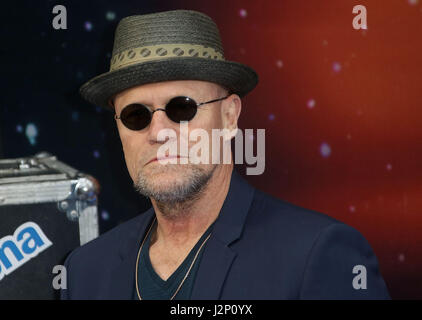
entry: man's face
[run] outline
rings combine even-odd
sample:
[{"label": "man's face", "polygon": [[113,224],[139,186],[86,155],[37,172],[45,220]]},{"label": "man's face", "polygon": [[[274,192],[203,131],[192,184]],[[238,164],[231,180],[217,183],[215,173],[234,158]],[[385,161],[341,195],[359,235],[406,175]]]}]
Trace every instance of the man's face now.
[{"label": "man's face", "polygon": [[[158,201],[169,202],[180,202],[194,197],[206,184],[219,164],[212,164],[211,159],[206,163],[193,164],[189,162],[181,165],[179,158],[176,164],[163,164],[158,161],[150,161],[158,156],[158,149],[174,137],[163,141],[158,141],[158,135],[161,130],[172,129],[177,135],[177,147],[181,138],[188,144],[188,150],[198,141],[190,141],[187,135],[180,131],[180,126],[168,118],[165,112],[159,111],[153,114],[152,120],[149,126],[139,131],[134,131],[126,128],[120,120],[116,119],[119,133],[123,148],[126,163],[135,187],[139,192]],[[227,91],[218,85],[210,82],[191,80],[183,80],[181,81],[170,81],[148,84],[128,89],[115,96],[114,101],[115,111],[118,116],[125,106],[134,103],[141,103],[147,105],[152,110],[163,108],[170,99],[177,96],[187,96],[199,103],[227,96]],[[203,129],[208,133],[209,141],[209,154],[212,155],[212,129],[221,129],[226,128],[230,130],[237,128],[237,121],[240,111],[240,98],[236,95],[232,95],[224,100],[200,106],[194,118],[188,122],[188,134],[196,129]],[[189,154],[184,154],[178,147],[177,156],[189,156]]]}]

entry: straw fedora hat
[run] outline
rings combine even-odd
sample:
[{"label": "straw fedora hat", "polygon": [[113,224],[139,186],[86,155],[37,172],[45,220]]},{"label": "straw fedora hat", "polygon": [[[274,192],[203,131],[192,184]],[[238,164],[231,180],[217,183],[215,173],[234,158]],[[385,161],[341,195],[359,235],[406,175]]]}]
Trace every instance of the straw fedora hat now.
[{"label": "straw fedora hat", "polygon": [[79,91],[83,98],[95,105],[113,109],[110,99],[116,94],[126,89],[139,85],[155,82],[177,80],[199,80],[213,82],[242,97],[252,90],[258,84],[258,74],[251,68],[238,62],[226,61],[217,25],[210,17],[200,12],[189,10],[173,10],[149,14],[129,16],[121,20],[116,29],[114,43],[109,72],[98,75],[81,86]]}]

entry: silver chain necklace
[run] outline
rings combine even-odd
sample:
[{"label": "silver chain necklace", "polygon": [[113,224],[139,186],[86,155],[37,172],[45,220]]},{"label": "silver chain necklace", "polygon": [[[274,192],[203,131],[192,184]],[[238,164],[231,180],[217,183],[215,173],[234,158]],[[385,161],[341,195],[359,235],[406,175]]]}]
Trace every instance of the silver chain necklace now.
[{"label": "silver chain necklace", "polygon": [[[137,255],[135,274],[136,284],[136,289],[139,301],[140,300],[142,300],[139,289],[138,282],[138,269],[140,254],[145,241],[147,238],[156,220],[155,216],[154,220],[149,229],[141,244],[140,248]],[[173,300],[181,288],[184,282],[188,276],[195,262],[200,251],[204,245],[211,235],[211,232],[207,237],[202,243],[200,247],[197,251],[193,260],[187,272],[176,290],[170,299],[171,300]]]}]

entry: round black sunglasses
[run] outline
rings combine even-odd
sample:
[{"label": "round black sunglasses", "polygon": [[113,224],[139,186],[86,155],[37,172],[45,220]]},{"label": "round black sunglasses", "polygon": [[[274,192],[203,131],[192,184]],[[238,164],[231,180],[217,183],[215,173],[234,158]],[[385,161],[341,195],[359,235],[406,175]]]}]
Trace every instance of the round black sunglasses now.
[{"label": "round black sunglasses", "polygon": [[122,122],[128,129],[138,131],[144,129],[151,123],[152,119],[153,113],[157,111],[164,111],[169,119],[179,124],[182,121],[191,121],[195,116],[199,106],[219,101],[225,99],[231,95],[231,93],[228,95],[222,98],[211,100],[206,102],[198,103],[192,98],[185,96],[178,96],[173,98],[166,104],[165,108],[158,108],[152,111],[148,106],[140,103],[132,103],[123,108],[119,117],[115,114],[115,119],[120,119]]}]

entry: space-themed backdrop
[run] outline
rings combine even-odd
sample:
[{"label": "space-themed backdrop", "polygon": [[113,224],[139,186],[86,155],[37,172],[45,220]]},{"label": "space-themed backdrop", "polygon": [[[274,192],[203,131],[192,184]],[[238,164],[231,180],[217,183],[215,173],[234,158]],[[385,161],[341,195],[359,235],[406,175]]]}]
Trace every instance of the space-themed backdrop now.
[{"label": "space-themed backdrop", "polygon": [[[0,154],[2,158],[29,156],[41,151],[48,151],[62,161],[97,178],[101,186],[99,201],[100,232],[104,232],[147,209],[151,203],[135,192],[125,165],[122,148],[112,114],[99,107],[90,105],[78,96],[78,86],[96,75],[108,71],[115,27],[120,19],[129,15],[176,9],[199,10],[211,16],[218,25],[225,50],[225,59],[247,64],[259,73],[259,85],[242,100],[240,128],[265,129],[266,166],[263,175],[245,177],[255,187],[299,206],[325,213],[358,229],[371,244],[379,260],[380,268],[393,298],[422,298],[422,80],[422,0],[362,1],[273,0],[253,1],[242,0],[112,1],[96,0],[82,1],[10,1],[2,5],[1,34]],[[60,4],[67,8],[67,30],[56,30],[52,27],[53,7]],[[356,30],[352,26],[354,5],[364,5],[367,10],[367,28]]]}]

